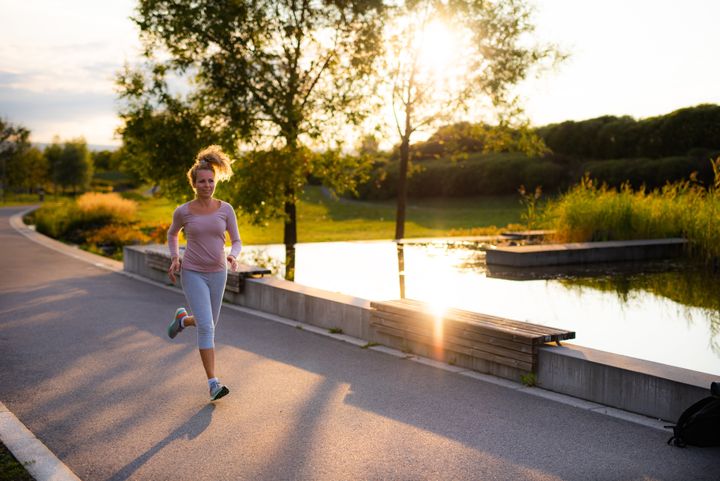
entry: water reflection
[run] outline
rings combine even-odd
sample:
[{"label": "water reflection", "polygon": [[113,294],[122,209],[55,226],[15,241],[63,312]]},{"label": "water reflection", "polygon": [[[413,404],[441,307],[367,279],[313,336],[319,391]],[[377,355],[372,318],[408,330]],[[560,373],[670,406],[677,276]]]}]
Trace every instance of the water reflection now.
[{"label": "water reflection", "polygon": [[[528,271],[488,269],[485,263],[485,246],[468,242],[431,242],[414,244],[384,241],[297,244],[295,281],[302,284],[374,300],[396,299],[404,297],[422,300],[439,306],[454,307],[576,331],[575,343],[602,350],[720,375],[720,280],[717,275],[696,266],[676,261],[635,264],[612,264],[556,269],[535,269]],[[284,246],[252,247],[248,250],[261,249],[271,258],[282,259]]]},{"label": "water reflection", "polygon": [[397,255],[398,274],[399,286],[399,295],[400,299],[405,299],[406,297],[405,283],[404,250],[404,243],[396,243]]}]

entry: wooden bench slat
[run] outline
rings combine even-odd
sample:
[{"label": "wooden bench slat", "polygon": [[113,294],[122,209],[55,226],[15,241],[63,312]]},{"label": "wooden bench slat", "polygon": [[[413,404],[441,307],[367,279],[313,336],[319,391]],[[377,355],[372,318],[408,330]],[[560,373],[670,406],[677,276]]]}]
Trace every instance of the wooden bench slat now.
[{"label": "wooden bench slat", "polygon": [[[519,361],[523,362],[532,363],[537,354],[531,350],[530,352],[517,350],[512,347],[507,348],[489,343],[480,343],[474,342],[465,338],[444,332],[441,340],[436,339],[434,332],[430,332],[426,329],[421,329],[416,326],[408,326],[395,322],[383,319],[381,323],[374,324],[381,329],[390,328],[397,331],[407,332],[422,337],[422,342],[430,346],[434,346],[441,342],[447,349],[455,351],[465,351],[468,353],[472,351],[481,351]],[[515,346],[522,345],[516,343]]]},{"label": "wooden bench slat", "polygon": [[440,349],[447,355],[454,352],[490,362],[487,368],[494,372],[492,365],[512,367],[524,372],[536,372],[539,346],[549,342],[575,338],[575,332],[453,308],[446,309],[439,315],[434,313],[431,304],[416,300],[403,299],[379,302],[372,302],[371,325],[379,332],[406,342],[410,341],[421,344],[430,349]]},{"label": "wooden bench slat", "polygon": [[[537,352],[537,347],[530,344],[523,343],[495,338],[488,336],[483,336],[481,340],[465,337],[461,331],[443,328],[441,336],[445,339],[453,338],[455,343],[464,345],[471,348],[480,344],[485,345],[499,353],[504,353],[509,356],[517,355],[530,356]],[[370,321],[377,326],[388,326],[399,329],[403,329],[427,336],[430,339],[435,339],[436,335],[435,329],[426,325],[406,323],[399,319],[390,319],[372,316]]]},{"label": "wooden bench slat", "polygon": [[[494,328],[486,326],[473,326],[473,331],[480,335],[486,335],[515,342],[519,342],[525,344],[532,345],[534,337],[515,331],[498,328]],[[403,314],[387,312],[380,312],[376,311],[373,315],[379,317],[386,318],[397,322],[412,323],[426,323],[430,324],[434,323],[434,319],[424,319],[417,317],[413,317],[412,314]],[[445,322],[455,323],[456,321],[449,320]]]},{"label": "wooden bench slat", "polygon": [[[472,323],[458,319],[446,318],[442,320],[446,325],[457,326],[462,325],[466,330],[480,334],[491,335],[495,333],[497,337],[510,338],[511,340],[523,342],[530,344],[537,343],[538,336],[535,334],[499,325],[495,325],[479,323]],[[403,312],[376,311],[377,315],[385,316],[386,315],[398,319],[412,319],[412,322],[420,322],[429,324],[433,324],[437,321],[434,316],[423,313],[409,311]]]},{"label": "wooden bench slat", "polygon": [[[503,365],[520,369],[529,372],[533,370],[533,363],[523,362],[518,360],[496,355],[475,349],[464,348],[460,346],[457,351],[463,354],[494,362]],[[384,326],[381,330],[383,333],[397,337],[402,339],[406,339],[425,344],[423,336],[404,330],[399,330]]]},{"label": "wooden bench slat", "polygon": [[[483,325],[519,332],[535,337],[537,343],[543,343],[576,338],[574,332],[536,324],[497,317],[453,308],[444,311],[443,318],[457,320],[468,323],[470,326]],[[420,301],[409,300],[374,302],[370,305],[378,310],[398,313],[402,315],[417,316],[435,319],[435,315],[431,312],[429,305]]]},{"label": "wooden bench slat", "polygon": [[[566,332],[561,330],[550,327],[519,321],[453,308],[447,308],[443,314],[446,317],[459,317],[473,321],[496,324],[511,327],[530,332],[552,333],[559,333]],[[389,301],[386,303],[379,303],[376,308],[382,310],[387,306],[382,304],[392,304],[394,308],[404,309],[432,313],[431,306],[420,301],[407,299],[399,301]]]}]

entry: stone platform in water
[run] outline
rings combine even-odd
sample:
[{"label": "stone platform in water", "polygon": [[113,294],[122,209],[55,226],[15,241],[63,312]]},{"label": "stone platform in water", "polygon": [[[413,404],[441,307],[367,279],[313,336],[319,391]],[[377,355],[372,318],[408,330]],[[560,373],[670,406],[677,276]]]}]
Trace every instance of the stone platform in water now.
[{"label": "stone platform in water", "polygon": [[681,256],[687,241],[681,238],[596,242],[519,246],[499,247],[495,249],[488,250],[486,261],[488,265],[498,265],[516,267],[531,267],[573,264],[584,264],[602,262],[615,262],[638,261],[676,257]]}]

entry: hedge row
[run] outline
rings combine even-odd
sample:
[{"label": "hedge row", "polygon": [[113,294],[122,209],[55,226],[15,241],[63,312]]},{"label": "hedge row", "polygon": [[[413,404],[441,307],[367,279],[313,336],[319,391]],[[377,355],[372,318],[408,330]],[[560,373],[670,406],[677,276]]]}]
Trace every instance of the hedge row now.
[{"label": "hedge row", "polygon": [[694,107],[680,109],[665,115],[638,120],[628,117],[605,116],[582,121],[569,121],[545,126],[537,129],[537,133],[554,153],[572,157],[576,159],[607,159],[647,157],[654,158],[686,155],[694,149],[703,149],[712,151],[720,149],[720,105],[705,104]]},{"label": "hedge row", "polygon": [[[713,175],[710,160],[720,153],[694,156],[678,156],[659,158],[618,159],[602,161],[591,161],[573,165],[562,156],[549,156],[541,158],[506,153],[502,154],[479,154],[455,161],[445,159],[420,161],[414,164],[408,183],[408,197],[413,198],[446,197],[461,197],[483,195],[505,195],[516,194],[521,184],[531,191],[540,185],[545,193],[553,193],[565,190],[580,180],[586,173],[599,182],[615,188],[628,181],[635,188],[643,186],[650,189],[662,186],[666,183],[687,179],[695,172],[697,182],[708,186],[712,183]],[[397,194],[398,174],[398,162],[383,160],[376,163],[370,180],[358,188],[359,198],[379,200],[394,198]]]}]

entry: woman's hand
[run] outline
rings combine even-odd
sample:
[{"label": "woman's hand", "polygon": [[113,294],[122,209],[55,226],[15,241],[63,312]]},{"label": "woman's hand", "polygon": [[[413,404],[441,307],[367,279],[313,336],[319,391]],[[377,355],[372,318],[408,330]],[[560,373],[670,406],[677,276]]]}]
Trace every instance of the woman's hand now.
[{"label": "woman's hand", "polygon": [[234,256],[230,255],[227,256],[227,261],[230,265],[231,271],[235,272],[238,268],[239,264],[237,260]]},{"label": "woman's hand", "polygon": [[180,272],[181,266],[181,261],[179,257],[173,257],[170,266],[168,270],[168,276],[172,283],[176,283],[176,274]]}]

